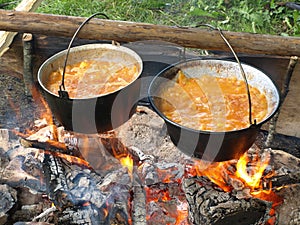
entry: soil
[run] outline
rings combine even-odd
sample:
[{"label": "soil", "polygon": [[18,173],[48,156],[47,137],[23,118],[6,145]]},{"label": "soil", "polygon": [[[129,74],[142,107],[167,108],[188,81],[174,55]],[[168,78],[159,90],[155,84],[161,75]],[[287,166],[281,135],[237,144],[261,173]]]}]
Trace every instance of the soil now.
[{"label": "soil", "polygon": [[36,105],[31,98],[26,96],[24,89],[23,79],[17,77],[10,74],[0,74],[0,89],[2,90],[2,94],[0,96],[0,128],[5,128],[14,129],[18,128],[25,129],[30,127],[34,120],[36,116]]},{"label": "soil", "polygon": [[300,137],[300,114],[299,116],[300,108],[300,66],[299,62],[298,62],[291,80],[289,91],[289,92],[283,104],[278,121],[277,128],[277,132],[292,136]]}]

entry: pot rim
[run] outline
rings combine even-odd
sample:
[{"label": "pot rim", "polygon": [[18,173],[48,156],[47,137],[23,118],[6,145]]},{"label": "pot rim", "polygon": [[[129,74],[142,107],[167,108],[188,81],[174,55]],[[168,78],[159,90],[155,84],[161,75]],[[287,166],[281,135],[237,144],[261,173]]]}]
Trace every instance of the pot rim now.
[{"label": "pot rim", "polygon": [[148,89],[148,98],[152,108],[154,109],[157,114],[161,117],[168,123],[180,128],[182,128],[188,131],[197,133],[202,134],[211,135],[211,134],[215,135],[230,134],[239,133],[237,132],[245,131],[254,127],[259,127],[266,122],[271,119],[278,110],[280,105],[281,99],[280,93],[279,89],[273,79],[260,69],[246,63],[242,63],[240,64],[245,65],[253,68],[259,71],[266,76],[266,78],[270,80],[272,84],[273,84],[277,94],[276,99],[276,105],[274,106],[274,110],[263,120],[258,123],[252,124],[248,127],[236,130],[226,131],[216,131],[198,130],[182,125],[171,120],[164,115],[156,106],[153,100],[153,97],[151,93],[152,89],[152,87],[154,84],[156,79],[162,75],[167,71],[175,67],[183,64],[188,62],[197,61],[224,61],[232,63],[233,63],[237,65],[239,64],[235,61],[230,59],[211,59],[213,58],[205,59],[201,58],[197,57],[198,58],[193,58],[178,62],[171,65],[165,68],[161,71],[155,76],[154,77],[151,82]]},{"label": "pot rim", "polygon": [[[86,44],[77,46],[70,48],[70,54],[82,51],[88,50],[99,49],[120,51],[126,53],[127,53],[135,59],[139,66],[139,71],[135,79],[134,79],[124,87],[122,87],[112,92],[110,92],[102,94],[89,97],[77,98],[68,98],[71,100],[85,100],[94,99],[100,97],[109,96],[107,95],[113,94],[127,87],[137,80],[140,77],[143,70],[143,62],[139,54],[138,54],[133,50],[129,48],[124,46],[105,43],[96,43],[92,44]],[[65,49],[53,55],[44,61],[40,67],[39,67],[37,75],[37,79],[39,84],[43,89],[45,91],[51,95],[56,96],[54,97],[61,98],[59,95],[54,93],[47,89],[41,80],[41,77],[46,66],[48,66],[51,62],[60,57],[61,57],[65,56],[68,50],[69,49]]]}]

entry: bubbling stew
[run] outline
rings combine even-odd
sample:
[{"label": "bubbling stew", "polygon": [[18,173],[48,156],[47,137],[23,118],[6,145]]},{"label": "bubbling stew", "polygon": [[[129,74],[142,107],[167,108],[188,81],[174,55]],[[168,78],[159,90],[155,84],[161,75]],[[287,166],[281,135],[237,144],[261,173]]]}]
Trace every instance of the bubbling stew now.
[{"label": "bubbling stew", "polygon": [[[124,87],[128,85],[136,79],[138,75],[138,65],[134,64],[126,65],[119,62],[90,60],[86,60],[81,62],[66,66],[64,82],[66,90],[68,93],[70,98],[86,98],[93,97],[106,94],[111,93]],[[63,68],[54,71],[50,74],[49,79],[46,84],[46,88],[53,93],[57,95],[62,79]]]},{"label": "bubbling stew", "polygon": [[[194,78],[187,77],[180,69],[176,76],[174,82],[169,82],[156,99],[158,108],[168,119],[186,127],[198,130],[209,131],[231,131],[246,128],[250,126],[249,115],[249,109],[248,96],[245,82],[234,77],[217,77],[206,75],[200,77]],[[265,94],[253,86],[249,85],[252,108],[252,117],[258,123],[264,119],[268,112],[268,103]]]}]

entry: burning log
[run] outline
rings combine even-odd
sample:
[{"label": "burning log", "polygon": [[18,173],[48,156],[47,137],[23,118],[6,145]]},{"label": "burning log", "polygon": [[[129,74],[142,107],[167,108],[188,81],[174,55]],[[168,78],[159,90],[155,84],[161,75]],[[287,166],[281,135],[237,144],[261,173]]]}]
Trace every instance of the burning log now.
[{"label": "burning log", "polygon": [[45,174],[45,178],[47,185],[47,192],[49,196],[50,200],[52,200],[57,207],[61,209],[65,208],[69,206],[73,206],[75,201],[71,193],[66,180],[64,167],[62,165],[61,160],[51,155],[45,155],[44,166],[43,170]]},{"label": "burning log", "polygon": [[61,157],[67,159],[71,162],[81,164],[79,165],[85,166],[91,170],[93,170],[93,169],[89,164],[89,163],[85,161],[83,157],[78,148],[75,146],[70,147],[70,146],[60,142],[48,140],[48,141],[43,142],[36,140],[31,140],[24,138],[20,138],[20,143],[23,147],[28,148],[35,148],[40,150],[44,150],[45,153],[54,155],[57,157]]},{"label": "burning log", "polygon": [[272,153],[272,164],[274,168],[275,174],[270,178],[272,182],[272,187],[275,188],[296,184],[300,184],[300,170],[299,172],[300,159],[283,151],[277,150],[273,150]]},{"label": "burning log", "polygon": [[263,224],[267,221],[270,209],[272,204],[268,202],[256,198],[244,199],[238,199],[230,192],[225,192],[214,184],[204,177],[186,178],[183,183],[183,187],[189,206],[189,219],[191,223],[196,225],[207,224]]},{"label": "burning log", "polygon": [[125,176],[123,171],[118,171],[103,178],[94,172],[86,168],[71,164],[67,161],[55,157],[50,154],[45,156],[45,165],[46,181],[48,181],[48,188],[47,193],[56,206],[61,209],[57,214],[59,218],[59,223],[66,224],[128,224],[129,218],[129,208],[128,204],[129,200],[130,178]]},{"label": "burning log", "polygon": [[23,139],[20,139],[20,143],[23,147],[28,148],[35,148],[52,152],[57,152],[70,155],[73,155],[73,153],[64,143],[52,141],[48,140],[50,141],[43,142],[36,140],[30,140],[25,138],[21,138]]},{"label": "burning log", "polygon": [[[63,224],[127,224],[130,219],[129,207],[128,203],[130,198],[131,179],[126,170],[122,167],[118,170],[112,172],[103,177],[90,167],[85,164],[86,161],[79,159],[75,162],[69,158],[74,154],[73,150],[75,150],[75,155],[80,153],[77,145],[79,140],[74,137],[66,136],[66,139],[55,135],[55,138],[67,140],[66,144],[47,139],[44,133],[47,133],[49,138],[53,137],[52,132],[48,133],[48,129],[52,130],[50,126],[43,128],[41,142],[38,136],[34,135],[21,141],[22,145],[26,147],[44,149],[44,154],[43,169],[47,188],[46,192],[50,199],[59,210],[56,213],[58,219],[58,223]],[[54,132],[63,136],[64,132]],[[36,140],[31,140],[35,136]]]}]

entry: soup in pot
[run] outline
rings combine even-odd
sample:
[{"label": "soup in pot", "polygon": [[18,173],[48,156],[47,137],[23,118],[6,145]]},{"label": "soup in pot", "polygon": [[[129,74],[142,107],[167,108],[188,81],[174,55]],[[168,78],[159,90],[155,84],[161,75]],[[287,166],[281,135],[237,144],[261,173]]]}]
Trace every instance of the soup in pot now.
[{"label": "soup in pot", "polygon": [[[161,112],[169,119],[183,126],[198,130],[209,131],[229,131],[242,129],[250,126],[249,117],[249,107],[248,96],[245,82],[234,77],[217,77],[205,75],[195,78],[188,77],[181,71],[179,71],[174,82],[169,82],[159,95],[158,102],[158,106]],[[264,119],[268,112],[268,104],[266,96],[255,87],[249,85],[252,108],[252,119],[258,123]]]},{"label": "soup in pot", "polygon": [[[93,97],[106,94],[111,93],[120,89],[128,85],[136,79],[139,73],[138,69],[138,65],[134,64],[123,64],[119,62],[108,61],[100,60],[102,61],[92,60],[87,60],[74,64],[66,66],[64,81],[65,87],[68,93],[70,98],[86,98]],[[46,84],[46,88],[51,92],[58,95],[58,92],[62,79],[63,68],[52,72],[49,76],[49,78]]]}]

